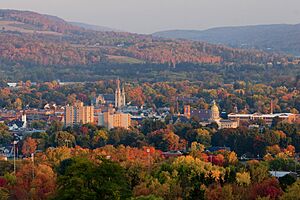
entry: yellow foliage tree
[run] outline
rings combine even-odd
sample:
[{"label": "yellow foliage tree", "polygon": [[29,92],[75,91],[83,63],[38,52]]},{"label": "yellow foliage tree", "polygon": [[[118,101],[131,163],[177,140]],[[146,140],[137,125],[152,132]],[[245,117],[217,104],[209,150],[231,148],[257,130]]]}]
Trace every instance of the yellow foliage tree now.
[{"label": "yellow foliage tree", "polygon": [[48,148],[46,152],[46,156],[49,163],[50,163],[54,166],[58,166],[60,163],[62,161],[66,159],[71,158],[71,149],[64,146],[63,147],[53,148]]},{"label": "yellow foliage tree", "polygon": [[229,164],[233,165],[237,163],[238,161],[237,154],[233,151],[229,153],[227,157],[228,163]]},{"label": "yellow foliage tree", "polygon": [[270,161],[274,159],[272,155],[269,153],[268,153],[262,158],[266,161]]},{"label": "yellow foliage tree", "polygon": [[249,173],[247,172],[240,172],[242,173],[237,173],[236,176],[236,180],[237,184],[241,185],[242,186],[246,186],[250,185],[251,181],[251,178]]}]

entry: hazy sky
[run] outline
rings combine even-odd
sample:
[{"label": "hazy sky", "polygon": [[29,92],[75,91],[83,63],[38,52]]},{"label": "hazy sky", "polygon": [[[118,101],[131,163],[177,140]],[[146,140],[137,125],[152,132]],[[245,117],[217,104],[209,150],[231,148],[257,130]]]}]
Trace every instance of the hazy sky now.
[{"label": "hazy sky", "polygon": [[300,0],[0,0],[0,8],[4,8],[30,10],[58,16],[67,20],[106,26],[132,32],[145,33],[151,33],[157,31],[171,29],[205,29],[219,26],[282,23],[300,23]]}]

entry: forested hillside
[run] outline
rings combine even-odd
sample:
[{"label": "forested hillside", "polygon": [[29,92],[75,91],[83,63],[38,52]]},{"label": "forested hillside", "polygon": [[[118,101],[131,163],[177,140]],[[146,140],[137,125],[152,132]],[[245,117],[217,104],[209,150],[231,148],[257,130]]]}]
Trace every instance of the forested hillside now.
[{"label": "forested hillside", "polygon": [[248,50],[236,49],[218,45],[213,45],[201,42],[196,42],[181,40],[173,40],[156,38],[149,35],[143,35],[120,32],[103,32],[84,29],[70,24],[57,17],[25,11],[5,10],[0,10],[0,63],[8,65],[14,65],[30,67],[44,66],[53,67],[70,66],[68,67],[89,66],[104,63],[140,63],[141,66],[144,63],[168,64],[174,66],[179,63],[193,63],[222,64],[226,65],[239,64],[260,64],[264,65],[268,63],[287,63],[288,59],[287,57],[275,54],[270,54],[255,50]]}]

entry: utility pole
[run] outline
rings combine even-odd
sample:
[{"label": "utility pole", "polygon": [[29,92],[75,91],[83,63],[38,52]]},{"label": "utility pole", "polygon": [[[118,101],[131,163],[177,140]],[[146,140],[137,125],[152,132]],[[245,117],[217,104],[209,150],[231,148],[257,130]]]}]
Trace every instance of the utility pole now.
[{"label": "utility pole", "polygon": [[14,161],[14,173],[16,176],[16,161],[15,148],[15,140],[13,143],[13,147]]},{"label": "utility pole", "polygon": [[31,153],[32,167],[32,177],[34,180],[35,173],[35,171],[34,166],[35,168],[34,161],[34,153]]},{"label": "utility pole", "polygon": [[147,148],[146,151],[148,155],[147,154],[148,158],[148,165],[149,165],[148,167],[149,175],[151,171],[150,170],[151,161],[150,160],[150,148]]},{"label": "utility pole", "polygon": [[297,167],[299,156],[296,154],[294,158],[295,160],[295,172],[297,175]]},{"label": "utility pole", "polygon": [[14,162],[14,174],[16,174],[16,145],[18,142],[14,140],[13,143],[13,152],[14,156],[13,154]]}]

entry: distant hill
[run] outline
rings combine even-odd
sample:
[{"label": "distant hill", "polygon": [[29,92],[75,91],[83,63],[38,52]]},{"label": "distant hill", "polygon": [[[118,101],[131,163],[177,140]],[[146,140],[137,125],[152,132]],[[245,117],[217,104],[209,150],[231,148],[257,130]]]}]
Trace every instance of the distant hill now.
[{"label": "distant hill", "polygon": [[108,63],[129,64],[137,64],[143,67],[147,64],[161,64],[174,67],[179,63],[210,64],[221,66],[236,66],[247,65],[264,66],[272,64],[285,66],[289,61],[289,57],[278,54],[259,51],[254,49],[248,50],[196,41],[158,38],[151,35],[146,35],[115,31],[105,32],[88,28],[82,28],[90,25],[71,24],[60,18],[55,16],[45,15],[34,12],[13,10],[0,10],[0,73],[1,71],[1,64],[8,66],[15,66],[21,68],[26,68],[35,67],[39,69],[46,67],[55,69],[55,67],[61,68],[66,67],[72,68],[81,67],[90,67]]},{"label": "distant hill", "polygon": [[44,32],[45,31],[59,33],[64,33],[80,31],[81,29],[80,27],[74,26],[68,23],[62,19],[55,16],[45,15],[40,14],[35,12],[27,11],[10,10],[6,9],[0,9],[0,26],[1,30],[15,31],[22,32],[30,33],[32,31]]},{"label": "distant hill", "polygon": [[97,31],[106,32],[112,32],[110,31],[117,32],[126,32],[124,31],[123,31],[116,29],[104,26],[93,25],[84,23],[76,22],[68,22],[72,25],[76,26],[89,30]]},{"label": "distant hill", "polygon": [[214,28],[202,31],[194,30],[174,30],[158,32],[152,35],[167,38],[177,38],[193,40],[198,41],[203,41],[216,44],[220,44],[229,45],[233,47],[242,48],[250,48],[260,49],[265,51],[269,51],[292,54],[300,57],[300,24],[293,25],[283,24],[277,24],[273,25],[264,25],[232,27],[226,27]]}]

